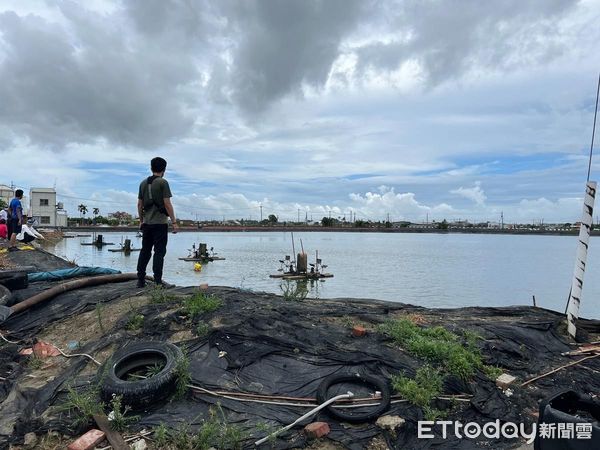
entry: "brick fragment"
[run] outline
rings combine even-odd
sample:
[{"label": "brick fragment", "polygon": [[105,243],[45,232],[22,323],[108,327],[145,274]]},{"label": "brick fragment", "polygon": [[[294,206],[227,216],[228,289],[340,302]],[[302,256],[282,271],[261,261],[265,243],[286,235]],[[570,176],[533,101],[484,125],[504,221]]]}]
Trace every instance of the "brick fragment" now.
[{"label": "brick fragment", "polygon": [[511,384],[515,382],[516,378],[516,377],[513,376],[505,373],[501,375],[496,379],[496,384],[499,388],[503,389],[507,389]]},{"label": "brick fragment", "polygon": [[105,439],[105,433],[97,429],[92,429],[83,435],[73,442],[68,446],[68,450],[90,450],[97,446],[101,441]]},{"label": "brick fragment", "polygon": [[315,422],[308,425],[303,429],[308,438],[312,439],[316,439],[320,438],[329,434],[330,430],[328,423],[324,422]]},{"label": "brick fragment", "polygon": [[352,332],[353,336],[357,337],[361,337],[366,335],[367,331],[364,327],[360,326],[354,326],[352,330]]}]

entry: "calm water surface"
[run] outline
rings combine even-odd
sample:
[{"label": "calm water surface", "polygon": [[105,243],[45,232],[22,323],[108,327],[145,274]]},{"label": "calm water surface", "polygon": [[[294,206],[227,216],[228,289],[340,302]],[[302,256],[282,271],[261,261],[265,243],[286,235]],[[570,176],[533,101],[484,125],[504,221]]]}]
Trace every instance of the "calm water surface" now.
[{"label": "calm water surface", "polygon": [[[577,240],[575,236],[521,236],[499,235],[347,233],[294,233],[297,253],[300,249],[300,238],[309,254],[309,262],[314,262],[315,250],[336,277],[307,285],[310,297],[329,298],[347,297],[380,299],[432,307],[531,305],[534,294],[539,306],[564,311],[573,269]],[[290,233],[252,232],[216,232],[169,234],[168,250],[165,262],[164,280],[180,285],[222,285],[276,293],[282,293],[282,281],[269,278],[269,274],[276,273],[283,255],[292,254]],[[110,267],[125,271],[135,271],[138,253],[127,255],[107,251],[111,246],[98,249],[80,244],[91,241],[93,237],[78,237],[64,240],[47,249],[81,265]],[[595,238],[591,240],[582,304],[582,316],[600,318],[600,239]],[[188,250],[194,242],[205,242],[227,260],[204,264],[201,273],[193,271],[193,263],[177,260],[188,255]],[[141,240],[133,233],[103,233],[105,241],[119,243],[126,238],[132,239],[133,247],[140,248]]]}]

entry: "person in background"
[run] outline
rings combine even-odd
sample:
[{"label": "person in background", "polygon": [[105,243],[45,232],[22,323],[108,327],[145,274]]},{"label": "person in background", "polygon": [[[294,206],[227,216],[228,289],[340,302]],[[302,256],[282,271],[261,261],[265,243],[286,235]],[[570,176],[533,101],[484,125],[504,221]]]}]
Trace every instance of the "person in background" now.
[{"label": "person in background", "polygon": [[8,218],[8,215],[6,209],[0,209],[0,220],[4,220],[4,223],[6,223]]},{"label": "person in background", "polygon": [[177,224],[174,209],[171,202],[172,196],[168,182],[163,177],[165,173],[167,164],[165,159],[158,157],[151,159],[151,166],[152,176],[145,179],[140,183],[137,208],[140,219],[140,229],[143,235],[142,240],[142,248],[139,255],[137,267],[138,282],[136,287],[144,287],[147,266],[154,248],[153,265],[154,281],[156,285],[163,285],[162,276],[168,238],[168,218],[170,218],[173,225],[173,232],[177,233]]},{"label": "person in background", "polygon": [[23,217],[23,211],[21,201],[23,197],[23,190],[17,189],[15,192],[15,198],[13,198],[9,204],[8,213],[8,232],[10,240],[8,251],[17,251],[16,242],[17,234],[21,233],[21,229]]},{"label": "person in background", "polygon": [[8,231],[5,219],[0,218],[0,239],[2,239],[6,240],[8,237]]},{"label": "person in background", "polygon": [[23,224],[21,228],[22,228],[21,232],[17,236],[17,240],[24,243],[29,243],[36,239],[36,238],[44,240],[44,236],[35,230],[33,226],[35,219],[29,219],[26,224]]}]

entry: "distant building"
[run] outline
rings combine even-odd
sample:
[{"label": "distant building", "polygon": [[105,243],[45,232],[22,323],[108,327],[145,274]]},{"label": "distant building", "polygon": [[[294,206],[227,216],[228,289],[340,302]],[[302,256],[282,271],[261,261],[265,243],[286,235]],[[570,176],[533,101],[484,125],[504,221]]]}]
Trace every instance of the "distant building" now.
[{"label": "distant building", "polygon": [[30,188],[30,207],[28,217],[36,219],[39,226],[54,227],[67,227],[67,213],[63,208],[62,203],[57,203],[56,190],[52,188]]},{"label": "distant building", "polygon": [[0,199],[7,203],[7,205],[14,196],[14,190],[9,186],[0,184]]},{"label": "distant building", "polygon": [[[4,200],[7,204],[14,198],[14,195],[17,188],[14,188],[14,189],[7,185],[0,184],[0,199]],[[25,205],[27,204],[27,198],[25,195],[22,200],[22,204]]]}]

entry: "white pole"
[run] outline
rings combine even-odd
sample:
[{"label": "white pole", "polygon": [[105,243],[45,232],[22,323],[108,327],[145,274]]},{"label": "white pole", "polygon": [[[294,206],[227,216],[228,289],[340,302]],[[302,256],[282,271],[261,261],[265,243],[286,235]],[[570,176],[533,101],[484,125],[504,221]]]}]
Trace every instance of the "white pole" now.
[{"label": "white pole", "polygon": [[580,229],[579,240],[572,282],[567,311],[567,321],[568,331],[571,337],[575,339],[576,333],[576,321],[579,316],[579,310],[580,306],[588,248],[588,244],[590,235],[593,218],[593,212],[597,183],[594,181],[588,181],[586,185],[586,193],[584,201],[583,212]]},{"label": "white pole", "polygon": [[255,442],[255,445],[258,446],[265,442],[269,439],[276,436],[281,433],[288,430],[305,419],[313,415],[330,404],[338,400],[347,398],[351,398],[355,395],[352,392],[348,391],[347,394],[342,394],[332,398],[321,404],[307,413],[302,416],[292,423]]}]

